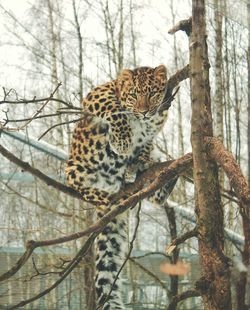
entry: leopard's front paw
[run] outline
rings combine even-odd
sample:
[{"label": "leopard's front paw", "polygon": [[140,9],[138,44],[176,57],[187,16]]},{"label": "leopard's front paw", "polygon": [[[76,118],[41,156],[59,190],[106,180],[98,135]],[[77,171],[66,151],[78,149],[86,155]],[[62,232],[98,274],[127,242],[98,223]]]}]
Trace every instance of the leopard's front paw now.
[{"label": "leopard's front paw", "polygon": [[139,171],[143,171],[148,169],[155,164],[155,161],[150,158],[142,156],[139,156],[137,160],[138,164],[137,163],[138,169]]},{"label": "leopard's front paw", "polygon": [[110,138],[110,145],[112,149],[116,154],[121,155],[128,155],[131,151],[131,142],[132,142],[130,137],[125,137],[113,135],[111,135]]}]

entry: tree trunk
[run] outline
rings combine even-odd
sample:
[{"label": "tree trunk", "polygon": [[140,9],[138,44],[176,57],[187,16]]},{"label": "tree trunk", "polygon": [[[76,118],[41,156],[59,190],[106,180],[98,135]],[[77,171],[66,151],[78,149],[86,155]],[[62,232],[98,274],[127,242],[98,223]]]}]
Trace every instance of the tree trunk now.
[{"label": "tree trunk", "polygon": [[222,78],[222,25],[221,4],[221,0],[214,0],[215,28],[215,41],[216,45],[215,47],[216,51],[215,70],[215,96],[214,103],[216,119],[215,124],[215,135],[223,142],[224,135],[223,128],[223,96],[222,91],[223,93]]},{"label": "tree trunk", "polygon": [[220,195],[217,166],[215,162],[207,161],[206,156],[206,152],[203,140],[205,136],[213,136],[212,127],[209,76],[209,66],[207,54],[205,14],[205,7],[204,0],[192,0],[192,30],[190,46],[191,91],[192,101],[191,138],[193,153],[195,193],[196,195],[196,211],[197,219],[200,260],[202,271],[202,279],[197,283],[197,287],[200,291],[204,302],[205,308],[211,310],[231,310],[230,275],[228,261],[223,252],[224,243],[223,220],[223,214]]},{"label": "tree trunk", "polygon": [[248,138],[247,142],[248,146],[248,183],[250,186],[250,0],[248,0],[247,6],[248,18],[248,51],[247,55],[248,67]]},{"label": "tree trunk", "polygon": [[[163,207],[166,213],[168,221],[169,227],[170,232],[171,242],[177,238],[177,230],[176,221],[175,210],[172,208],[166,203]],[[170,278],[170,295],[171,299],[177,295],[178,293],[178,289],[179,279],[178,275],[171,275]],[[177,247],[173,250],[172,254],[171,261],[172,264],[176,264],[178,262],[179,256],[179,250]],[[173,305],[171,309],[173,310],[177,309],[177,304]]]},{"label": "tree trunk", "polygon": [[232,152],[232,133],[231,118],[232,120],[231,112],[232,108],[231,104],[230,87],[230,77],[229,62],[230,64],[229,57],[229,52],[228,43],[230,39],[229,40],[228,29],[229,25],[227,15],[228,5],[227,0],[223,0],[223,5],[225,13],[225,31],[224,36],[225,52],[224,65],[225,63],[224,72],[224,79],[225,99],[226,103],[224,109],[225,107],[225,119],[226,145],[228,150]]}]

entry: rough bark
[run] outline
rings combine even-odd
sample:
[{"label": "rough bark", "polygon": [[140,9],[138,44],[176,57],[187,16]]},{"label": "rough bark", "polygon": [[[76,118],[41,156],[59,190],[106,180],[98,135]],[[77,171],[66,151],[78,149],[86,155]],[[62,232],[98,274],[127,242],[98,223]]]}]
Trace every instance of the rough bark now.
[{"label": "rough bark", "polygon": [[212,126],[210,94],[209,75],[209,66],[207,54],[205,14],[205,5],[203,0],[192,0],[192,29],[190,47],[191,93],[192,99],[191,138],[193,153],[194,173],[194,177],[196,200],[196,208],[200,261],[203,275],[198,288],[201,292],[205,308],[211,310],[218,310],[231,309],[230,276],[228,261],[223,252],[224,243],[223,220],[223,214],[220,195],[218,177],[218,171],[216,163],[212,161],[207,161],[204,140],[204,136],[213,136]]},{"label": "rough bark", "polygon": [[207,146],[206,151],[209,157],[216,161],[223,169],[227,175],[231,186],[235,192],[235,194],[242,205],[242,208],[246,214],[250,208],[250,190],[246,180],[239,166],[233,156],[224,146],[220,140],[214,137],[205,137],[204,140]]},{"label": "rough bark", "polygon": [[248,0],[247,8],[248,16],[248,50],[247,54],[248,68],[248,132],[248,143],[247,141],[248,147],[248,183],[250,186],[250,0]]}]

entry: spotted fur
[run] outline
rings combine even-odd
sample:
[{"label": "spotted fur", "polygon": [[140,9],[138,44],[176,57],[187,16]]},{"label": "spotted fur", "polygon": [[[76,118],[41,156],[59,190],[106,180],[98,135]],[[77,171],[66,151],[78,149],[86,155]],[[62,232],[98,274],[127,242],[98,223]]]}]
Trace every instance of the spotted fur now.
[{"label": "spotted fur", "polygon": [[[83,108],[92,114],[79,122],[76,126],[73,134],[70,157],[67,163],[66,174],[69,185],[81,193],[84,199],[90,202],[98,202],[97,214],[99,218],[113,207],[110,202],[110,195],[118,192],[124,182],[133,181],[138,171],[144,169],[150,162],[153,140],[161,129],[166,119],[166,113],[159,113],[158,109],[164,97],[167,78],[165,66],[161,65],[155,68],[143,67],[132,70],[124,69],[117,79],[95,88],[91,91],[83,101]],[[98,238],[97,243],[96,272],[96,291],[98,304],[103,306],[103,310],[114,309],[124,309],[122,304],[119,278],[115,284],[108,300],[106,300],[118,271],[124,259],[125,253],[126,225],[123,216],[119,216],[106,226]],[[158,201],[163,202],[162,194],[158,194]]]}]

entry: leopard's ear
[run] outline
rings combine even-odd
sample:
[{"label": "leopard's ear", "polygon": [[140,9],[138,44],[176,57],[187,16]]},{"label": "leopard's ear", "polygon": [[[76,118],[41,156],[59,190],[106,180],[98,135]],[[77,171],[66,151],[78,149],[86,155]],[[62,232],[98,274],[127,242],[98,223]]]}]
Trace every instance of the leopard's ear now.
[{"label": "leopard's ear", "polygon": [[132,81],[133,75],[133,71],[132,71],[128,69],[123,69],[120,74],[119,77],[121,80],[126,81]]},{"label": "leopard's ear", "polygon": [[161,80],[166,80],[167,78],[167,70],[165,65],[159,65],[161,66],[156,67],[154,71],[155,76],[158,80],[163,81]]}]

